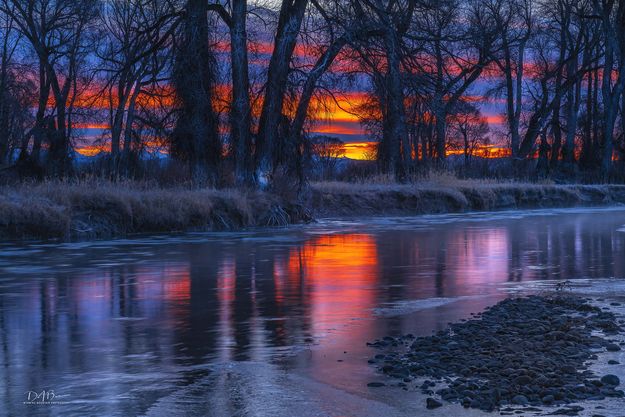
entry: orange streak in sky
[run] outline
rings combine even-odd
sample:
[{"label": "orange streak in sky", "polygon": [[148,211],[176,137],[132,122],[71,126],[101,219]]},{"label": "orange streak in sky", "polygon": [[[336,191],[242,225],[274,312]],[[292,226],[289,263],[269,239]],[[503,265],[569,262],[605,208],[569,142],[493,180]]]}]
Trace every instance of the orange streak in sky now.
[{"label": "orange streak in sky", "polygon": [[110,146],[104,145],[89,145],[85,146],[76,146],[75,151],[80,155],[87,157],[91,157],[96,156],[103,152],[107,152],[110,150]]},{"label": "orange streak in sky", "polygon": [[370,160],[375,155],[374,151],[376,147],[376,143],[370,142],[357,142],[355,143],[347,143],[343,145],[345,152],[345,157],[350,159],[357,160]]},{"label": "orange streak in sky", "polygon": [[505,117],[501,115],[485,115],[486,120],[488,124],[504,124],[505,122]]},{"label": "orange streak in sky", "polygon": [[110,128],[110,125],[106,123],[73,123],[72,127],[75,129],[94,129],[105,130]]},{"label": "orange streak in sky", "polygon": [[343,135],[353,135],[364,134],[359,124],[354,124],[354,127],[344,126],[338,124],[328,123],[318,123],[310,130],[315,133],[319,133],[329,135],[334,135],[338,134]]}]

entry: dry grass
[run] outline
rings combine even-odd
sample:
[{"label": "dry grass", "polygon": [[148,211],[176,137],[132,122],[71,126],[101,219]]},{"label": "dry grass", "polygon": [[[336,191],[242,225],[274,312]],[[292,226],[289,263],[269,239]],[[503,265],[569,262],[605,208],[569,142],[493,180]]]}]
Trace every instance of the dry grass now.
[{"label": "dry grass", "polygon": [[171,232],[177,231],[238,229],[251,226],[278,225],[300,220],[298,216],[306,214],[274,196],[264,193],[227,190],[174,188],[166,189],[156,187],[148,183],[111,183],[99,181],[88,181],[75,183],[51,182],[0,188],[0,236],[12,238],[93,238],[126,235],[136,233]]},{"label": "dry grass", "polygon": [[182,187],[162,188],[148,182],[113,183],[95,180],[79,182],[49,182],[0,187],[0,238],[32,238],[89,239],[143,233],[161,233],[181,231],[227,230],[258,226],[278,226],[308,220],[310,210],[318,216],[393,215],[407,215],[523,208],[560,207],[625,203],[625,186],[599,185],[562,185],[460,180],[450,175],[433,174],[414,183],[397,184],[382,176],[367,183],[325,182],[312,184],[308,208],[272,194],[237,190],[194,189]]},{"label": "dry grass", "polygon": [[466,179],[458,178],[454,173],[447,170],[438,170],[432,169],[426,173],[412,176],[408,178],[403,184],[399,184],[393,176],[385,174],[379,174],[349,182],[339,181],[326,181],[313,183],[318,187],[345,188],[351,188],[354,184],[358,185],[357,189],[363,188],[376,189],[386,188],[390,186],[395,187],[409,188],[446,187],[452,188],[471,187],[499,186],[503,185],[510,186],[526,186],[531,187],[535,186],[554,185],[553,181],[547,180],[540,182],[523,182],[490,178],[480,179]]},{"label": "dry grass", "polygon": [[315,213],[325,215],[373,215],[404,214],[415,215],[420,214],[509,209],[603,205],[625,203],[625,185],[557,185],[548,182],[540,183],[533,183],[487,180],[463,180],[449,174],[434,172],[418,181],[399,184],[386,177],[380,177],[369,183],[321,182],[312,184],[313,194],[313,209]]}]

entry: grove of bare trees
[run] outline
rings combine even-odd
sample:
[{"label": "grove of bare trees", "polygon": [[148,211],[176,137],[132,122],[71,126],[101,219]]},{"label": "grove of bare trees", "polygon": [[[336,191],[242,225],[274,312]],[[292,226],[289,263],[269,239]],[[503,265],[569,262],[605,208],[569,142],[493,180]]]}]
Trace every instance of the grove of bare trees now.
[{"label": "grove of bare trees", "polygon": [[[372,139],[377,141],[377,170],[402,182],[424,167],[446,167],[449,154],[463,154],[466,165],[477,155],[476,148],[490,142],[506,148],[510,175],[564,173],[573,177],[584,175],[604,181],[625,178],[625,0],[159,0],[0,0],[0,161],[4,169],[15,168],[23,175],[53,178],[77,176],[76,145],[87,140],[104,151],[98,155],[99,174],[115,179],[135,176],[147,154],[156,150],[185,170],[188,180],[197,186],[236,186],[266,189],[282,183],[301,191],[310,175],[307,153],[319,145],[311,135],[320,107],[337,108],[340,95],[358,90],[364,98],[346,109],[359,119]],[[101,136],[85,139],[82,126],[101,126]],[[495,108],[500,123],[487,123],[484,107]]]}]

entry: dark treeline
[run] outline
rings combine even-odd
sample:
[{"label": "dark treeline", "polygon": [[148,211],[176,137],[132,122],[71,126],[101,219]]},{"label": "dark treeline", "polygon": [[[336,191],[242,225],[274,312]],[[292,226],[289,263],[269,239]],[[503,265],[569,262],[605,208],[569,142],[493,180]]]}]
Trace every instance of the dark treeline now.
[{"label": "dark treeline", "polygon": [[[0,161],[32,176],[63,177],[75,175],[74,148],[81,139],[79,126],[96,123],[106,124],[106,140],[99,144],[108,150],[101,171],[114,178],[131,177],[146,148],[162,147],[187,170],[187,176],[197,185],[231,185],[266,188],[283,181],[300,189],[311,173],[311,155],[318,146],[309,133],[321,106],[333,107],[340,94],[365,89],[367,97],[351,109],[377,141],[377,170],[402,181],[423,167],[445,166],[449,151],[460,151],[467,162],[478,146],[492,140],[505,144],[513,174],[588,173],[601,180],[618,179],[625,152],[625,2],[614,0],[293,0],[257,2],[241,0],[0,0]],[[488,127],[480,102],[496,106],[502,114],[501,128]]]}]

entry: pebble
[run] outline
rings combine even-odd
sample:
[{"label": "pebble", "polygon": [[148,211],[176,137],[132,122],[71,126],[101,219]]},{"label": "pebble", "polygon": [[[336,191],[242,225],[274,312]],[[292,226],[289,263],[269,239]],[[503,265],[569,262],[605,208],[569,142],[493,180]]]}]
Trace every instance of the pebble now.
[{"label": "pebble", "polygon": [[443,404],[435,399],[430,397],[426,399],[426,407],[429,409],[433,409],[441,407]]},{"label": "pebble", "polygon": [[615,375],[609,374],[602,377],[601,380],[602,383],[607,385],[618,386],[620,383],[620,379]]},{"label": "pebble", "polygon": [[522,405],[526,405],[530,402],[529,401],[526,396],[521,395],[517,395],[511,399],[513,404]]},{"label": "pebble", "polygon": [[[391,377],[407,382],[413,379],[429,378],[443,383],[439,387],[427,380],[418,387],[427,395],[438,395],[443,400],[486,411],[499,410],[512,413],[501,408],[509,404],[521,405],[538,410],[539,406],[558,406],[557,412],[576,416],[580,409],[566,405],[583,400],[599,400],[607,397],[620,398],[625,396],[623,391],[615,389],[621,382],[615,375],[605,375],[600,380],[587,369],[588,361],[596,357],[595,352],[599,349],[613,349],[619,346],[597,335],[597,331],[613,336],[623,331],[614,314],[591,305],[584,299],[568,295],[555,297],[533,296],[507,299],[487,309],[481,315],[473,315],[471,319],[452,324],[445,331],[438,331],[427,337],[386,337],[367,344],[381,351],[372,360],[381,371]],[[430,396],[426,405],[433,404],[430,400],[442,404]]]}]

